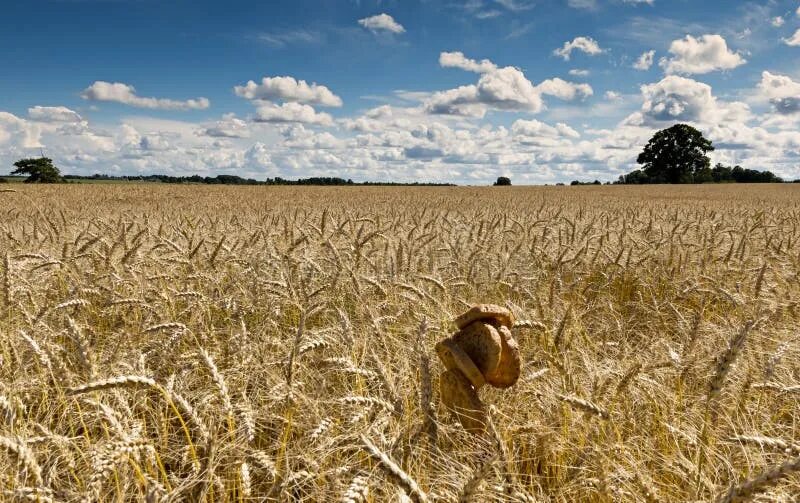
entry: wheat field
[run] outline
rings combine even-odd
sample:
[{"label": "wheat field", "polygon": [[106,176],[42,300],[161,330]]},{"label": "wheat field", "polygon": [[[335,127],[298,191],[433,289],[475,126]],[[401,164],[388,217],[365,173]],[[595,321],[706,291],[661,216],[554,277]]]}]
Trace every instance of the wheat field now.
[{"label": "wheat field", "polygon": [[[122,184],[117,185],[13,186],[0,191],[0,501],[472,501],[481,502],[796,501],[800,488],[800,186],[416,188],[211,187]],[[491,418],[486,435],[469,435],[440,403],[435,342],[453,333],[452,319],[477,302],[506,305],[519,320],[513,331],[524,358],[521,381],[508,390],[481,390]]]}]

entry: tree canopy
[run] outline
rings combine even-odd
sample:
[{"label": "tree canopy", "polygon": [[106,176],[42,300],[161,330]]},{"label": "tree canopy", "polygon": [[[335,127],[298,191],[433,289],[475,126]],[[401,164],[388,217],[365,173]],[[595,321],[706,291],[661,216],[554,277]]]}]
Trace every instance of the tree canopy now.
[{"label": "tree canopy", "polygon": [[21,174],[29,176],[24,183],[60,183],[64,182],[59,170],[53,163],[51,158],[42,157],[40,158],[34,158],[22,159],[14,163],[16,169],[10,174],[15,175]]},{"label": "tree canopy", "polygon": [[705,138],[701,132],[686,124],[677,124],[669,128],[659,131],[654,135],[637,158],[637,163],[642,164],[644,174],[654,183],[694,183],[695,174],[699,174],[710,167],[710,160],[706,153],[714,150],[711,141]]},{"label": "tree canopy", "polygon": [[511,182],[510,178],[501,176],[497,178],[496,183],[495,181],[494,186],[508,186],[512,185]]}]

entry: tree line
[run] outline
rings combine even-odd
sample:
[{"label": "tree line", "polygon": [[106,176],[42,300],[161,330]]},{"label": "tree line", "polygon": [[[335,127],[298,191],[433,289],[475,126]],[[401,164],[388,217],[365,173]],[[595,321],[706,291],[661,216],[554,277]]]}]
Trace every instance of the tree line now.
[{"label": "tree line", "polygon": [[[416,182],[410,183],[388,182],[355,182],[351,179],[345,179],[338,177],[313,177],[290,180],[279,177],[258,180],[251,178],[245,178],[235,175],[219,175],[212,177],[196,175],[188,176],[176,176],[155,174],[151,175],[131,176],[115,176],[103,174],[96,174],[88,176],[76,175],[61,175],[60,170],[55,166],[50,158],[43,157],[39,158],[22,159],[13,164],[16,168],[11,175],[27,175],[26,183],[64,183],[84,181],[102,181],[141,182],[176,184],[242,185],[265,185],[338,186],[451,186],[455,184],[437,183],[426,183]],[[5,182],[5,179],[0,178],[0,183]]]}]

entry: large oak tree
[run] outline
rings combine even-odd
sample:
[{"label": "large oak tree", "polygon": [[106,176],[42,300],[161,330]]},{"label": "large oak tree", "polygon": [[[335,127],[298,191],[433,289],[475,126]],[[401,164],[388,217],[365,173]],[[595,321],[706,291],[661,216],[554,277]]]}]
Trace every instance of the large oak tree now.
[{"label": "large oak tree", "polygon": [[643,165],[643,170],[652,183],[694,183],[696,175],[701,175],[710,168],[710,160],[706,153],[714,150],[711,141],[705,138],[701,132],[686,124],[677,124],[669,128],[657,132],[651,139],[637,158],[637,162]]}]

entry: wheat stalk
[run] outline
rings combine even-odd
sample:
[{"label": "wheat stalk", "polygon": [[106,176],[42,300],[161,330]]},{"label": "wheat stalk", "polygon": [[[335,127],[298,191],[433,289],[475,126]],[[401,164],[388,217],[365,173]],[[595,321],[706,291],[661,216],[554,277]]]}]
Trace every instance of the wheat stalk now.
[{"label": "wheat stalk", "polygon": [[756,477],[731,487],[726,493],[717,499],[717,503],[737,503],[751,501],[755,495],[759,494],[776,485],[782,480],[800,470],[800,458],[782,464],[762,473]]},{"label": "wheat stalk", "polygon": [[405,489],[416,503],[424,503],[429,501],[427,494],[422,490],[413,478],[404,471],[387,455],[376,446],[365,436],[361,434],[360,439],[364,448],[370,456],[378,462],[383,469]]}]

